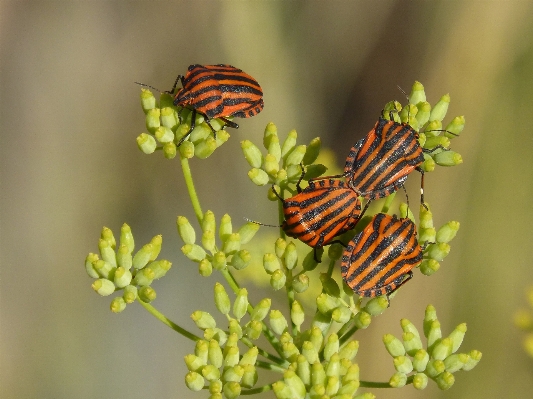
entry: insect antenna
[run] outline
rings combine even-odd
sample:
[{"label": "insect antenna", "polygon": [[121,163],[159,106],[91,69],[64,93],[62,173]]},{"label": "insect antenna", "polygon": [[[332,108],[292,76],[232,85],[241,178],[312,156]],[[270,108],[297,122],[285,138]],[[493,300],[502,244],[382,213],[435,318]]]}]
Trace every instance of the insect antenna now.
[{"label": "insect antenna", "polygon": [[279,225],[274,225],[261,223],[244,217],[244,219],[248,222],[263,226],[270,227],[274,227],[279,228],[283,226]]}]

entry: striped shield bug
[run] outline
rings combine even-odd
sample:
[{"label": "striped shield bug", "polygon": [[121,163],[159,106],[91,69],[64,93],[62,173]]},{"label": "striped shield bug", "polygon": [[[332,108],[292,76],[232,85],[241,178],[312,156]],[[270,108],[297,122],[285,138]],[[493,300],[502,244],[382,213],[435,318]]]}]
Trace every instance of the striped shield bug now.
[{"label": "striped shield bug", "polygon": [[[195,119],[196,113],[201,114],[214,133],[215,131],[209,122],[210,119],[218,118],[223,120],[228,127],[238,128],[238,124],[226,118],[233,117],[247,118],[258,114],[264,107],[262,89],[255,79],[241,70],[230,65],[202,65],[196,64],[188,67],[187,73],[177,77],[173,87],[168,93],[174,96],[174,105],[182,107],[188,107],[192,109],[191,127],[185,136],[180,139],[179,145],[189,136],[195,126]],[[180,81],[182,87],[175,90]]]},{"label": "striped shield bug", "polygon": [[389,295],[410,279],[412,278],[412,269],[420,264],[422,260],[422,249],[417,240],[415,224],[408,218],[402,219],[382,213],[378,213],[372,219],[366,228],[353,238],[345,249],[342,258],[341,269],[342,277],[355,293],[361,296],[370,297]]}]

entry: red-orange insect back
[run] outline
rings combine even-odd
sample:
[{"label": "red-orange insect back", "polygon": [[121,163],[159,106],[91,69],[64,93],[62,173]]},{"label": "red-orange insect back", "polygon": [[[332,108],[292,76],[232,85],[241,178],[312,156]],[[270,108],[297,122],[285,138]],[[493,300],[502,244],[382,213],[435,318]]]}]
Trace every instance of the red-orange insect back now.
[{"label": "red-orange insect back", "polygon": [[283,209],[285,220],[281,226],[288,236],[299,239],[313,248],[318,248],[330,244],[335,237],[355,227],[361,215],[361,203],[356,193],[340,180],[328,179],[324,180],[312,181],[303,191],[297,186],[298,194],[288,199],[282,199],[273,187],[273,191],[283,203]]},{"label": "red-orange insect back", "polygon": [[[203,115],[209,126],[214,130],[209,123],[209,119],[218,118],[223,119],[227,126],[238,128],[237,124],[225,118],[231,116],[245,118],[253,116],[260,112],[264,107],[262,89],[256,80],[241,70],[230,65],[200,65],[190,65],[185,76],[179,75],[172,89],[168,93],[175,95],[173,103],[177,106],[190,107],[193,111],[190,130],[180,141],[178,145],[185,140],[195,127],[195,119],[196,113]],[[175,92],[178,82],[183,86]]]},{"label": "red-orange insect back", "polygon": [[402,219],[378,212],[364,230],[353,238],[349,243],[344,252],[342,258],[341,270],[344,281],[360,296],[371,297],[379,296],[391,293],[412,278],[412,269],[420,264],[422,260],[422,249],[417,241],[415,224],[408,218]]}]

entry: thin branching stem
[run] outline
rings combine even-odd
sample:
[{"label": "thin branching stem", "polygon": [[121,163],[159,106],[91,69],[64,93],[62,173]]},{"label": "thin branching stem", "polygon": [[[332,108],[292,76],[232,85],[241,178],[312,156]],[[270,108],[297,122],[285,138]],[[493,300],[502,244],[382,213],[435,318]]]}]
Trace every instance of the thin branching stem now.
[{"label": "thin branching stem", "polygon": [[184,157],[180,153],[180,159],[183,173],[188,192],[190,197],[193,208],[199,224],[202,226],[203,214],[197,194],[195,189],[190,167],[189,164],[188,159]]},{"label": "thin branching stem", "polygon": [[271,384],[269,385],[265,385],[261,387],[251,389],[247,390],[242,390],[240,394],[241,395],[251,395],[268,391],[272,390],[272,386]]}]

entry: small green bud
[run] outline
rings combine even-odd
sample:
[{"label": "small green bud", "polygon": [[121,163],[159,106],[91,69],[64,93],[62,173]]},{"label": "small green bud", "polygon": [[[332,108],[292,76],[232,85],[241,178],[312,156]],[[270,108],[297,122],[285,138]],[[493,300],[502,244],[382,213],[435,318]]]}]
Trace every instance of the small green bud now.
[{"label": "small green bud", "polygon": [[155,138],[161,143],[168,143],[173,141],[174,139],[174,134],[170,128],[164,126],[160,126],[155,129],[154,134]]},{"label": "small green bud", "polygon": [[285,160],[285,164],[286,166],[293,165],[299,165],[302,161],[306,152],[306,146],[304,145],[299,145],[295,147],[294,147],[292,151],[288,154]]},{"label": "small green bud", "polygon": [[280,341],[283,345],[283,343],[294,342],[294,340],[290,333],[287,331],[285,331],[280,337]]},{"label": "small green bud", "polygon": [[440,267],[440,263],[433,259],[424,259],[420,265],[419,267],[422,274],[429,276],[436,272]]},{"label": "small green bud", "polygon": [[400,320],[400,324],[402,329],[404,333],[408,333],[408,332],[412,333],[415,337],[420,338],[420,335],[417,328],[416,327],[412,322],[405,318]]},{"label": "small green bud", "polygon": [[[195,142],[195,156],[199,158],[200,159],[205,159],[209,157],[215,150],[217,146],[216,140],[212,137],[208,137],[207,139],[197,142]],[[192,139],[193,135],[191,133],[191,141]]]},{"label": "small green bud", "polygon": [[118,267],[115,272],[114,275],[114,283],[117,288],[123,288],[130,284],[130,283],[132,279],[132,275],[130,271],[122,267]]},{"label": "small green bud", "polygon": [[156,107],[156,102],[155,98],[153,94],[150,90],[143,88],[141,88],[141,105],[143,109],[144,112],[146,113],[150,110]]},{"label": "small green bud", "polygon": [[214,328],[216,327],[216,323],[213,317],[207,312],[200,311],[196,311],[191,314],[191,317],[194,322],[197,326],[199,328],[203,330],[209,328]]},{"label": "small green bud", "polygon": [[100,275],[95,268],[95,264],[99,259],[98,255],[93,253],[89,253],[85,261],[85,267],[87,272],[90,277],[94,278],[98,278],[101,276]]},{"label": "small green bud", "polygon": [[441,121],[443,120],[447,112],[450,101],[450,97],[449,94],[447,94],[441,97],[441,98],[433,108],[431,112],[430,119],[432,121],[436,120]]},{"label": "small green bud", "polygon": [[304,341],[302,345],[302,355],[305,357],[309,364],[312,364],[319,361],[318,351],[315,348],[312,342],[308,341]]},{"label": "small green bud", "polygon": [[243,364],[244,373],[240,383],[243,387],[247,388],[251,388],[256,384],[258,379],[258,375],[256,369],[253,365],[249,364],[245,364],[244,366]]},{"label": "small green bud", "polygon": [[329,398],[337,393],[340,386],[340,382],[338,376],[332,376],[327,379],[327,382],[325,387],[326,389],[325,393]]},{"label": "small green bud", "polygon": [[333,297],[338,298],[340,297],[340,289],[337,283],[331,276],[326,273],[321,273],[320,275],[320,279],[325,293]]},{"label": "small green bud", "polygon": [[460,223],[455,221],[450,221],[442,226],[438,231],[436,235],[436,241],[440,243],[448,243],[454,238],[458,231],[460,226]]},{"label": "small green bud", "polygon": [[413,364],[414,370],[418,372],[422,372],[426,369],[429,359],[429,355],[426,350],[422,349],[419,349],[413,356]]},{"label": "small green bud", "polygon": [[434,359],[435,360],[430,360],[427,365],[425,370],[425,374],[429,376],[430,378],[434,378],[438,375],[445,371],[445,366],[443,361],[442,360]]},{"label": "small green bud", "polygon": [[146,268],[139,270],[136,274],[132,282],[133,285],[142,286],[150,286],[153,281],[155,277],[155,274],[153,270],[149,268]]},{"label": "small green bud", "polygon": [[93,263],[93,267],[97,274],[102,277],[106,279],[112,280],[116,269],[109,263],[103,260],[99,259]]},{"label": "small green bud", "polygon": [[341,304],[341,305],[334,309],[331,316],[334,321],[338,323],[344,324],[348,322],[350,320],[352,313],[349,308],[348,309],[345,305]]},{"label": "small green bud", "polygon": [[272,387],[275,395],[277,399],[292,399],[293,395],[291,389],[282,381],[278,381],[274,383],[273,382]]},{"label": "small green bud", "polygon": [[304,322],[305,314],[303,309],[299,302],[295,300],[292,304],[291,311],[291,319],[295,326],[299,329],[302,323]]},{"label": "small green bud", "polygon": [[297,249],[295,244],[292,241],[287,244],[286,249],[285,249],[283,258],[285,266],[287,269],[291,270],[297,265],[298,259]]},{"label": "small green bud", "polygon": [[452,387],[455,381],[454,375],[446,371],[439,375],[435,378],[435,382],[436,382],[438,387],[442,390],[446,390]]},{"label": "small green bud", "polygon": [[213,267],[210,261],[206,258],[205,258],[199,262],[199,274],[202,276],[207,277],[211,275],[212,273]]},{"label": "small green bud", "polygon": [[193,391],[199,391],[203,388],[204,384],[204,378],[199,374],[193,371],[192,371],[188,373],[187,374],[185,378],[185,382],[188,388]]},{"label": "small green bud", "polygon": [[217,341],[220,345],[224,345],[226,342],[228,338],[226,333],[222,330],[218,328],[208,328],[204,330],[204,336],[205,340],[209,341],[213,339]]},{"label": "small green bud", "polygon": [[223,383],[219,380],[212,380],[214,381],[210,381],[209,388],[209,392],[212,394],[209,399],[222,399],[222,396],[214,396],[214,394],[220,394],[220,392],[222,392]]},{"label": "small green bud", "polygon": [[415,105],[419,104],[420,102],[424,102],[426,101],[426,97],[424,89],[424,87],[420,82],[416,81],[415,81],[411,89],[411,92],[409,96],[409,103]]},{"label": "small green bud", "polygon": [[[445,148],[449,147],[450,143],[450,141],[447,137],[443,136],[434,136],[432,137],[427,137],[427,138],[424,144],[424,148],[431,149],[432,149],[438,146],[441,146]],[[442,151],[445,152],[447,151]]]},{"label": "small green bud", "polygon": [[426,388],[429,379],[427,375],[423,373],[418,373],[413,376],[413,384],[414,388],[418,390],[422,390]]},{"label": "small green bud", "polygon": [[425,153],[424,154],[424,161],[421,166],[424,172],[431,172],[435,170],[435,166],[436,164],[433,158],[429,155]]},{"label": "small green bud", "polygon": [[311,378],[311,367],[305,356],[299,354],[296,360],[297,363],[296,372],[298,376],[307,387],[310,384]]},{"label": "small green bud", "polygon": [[381,314],[382,313],[387,309],[389,305],[389,301],[386,296],[380,296],[378,297],[372,298],[372,299],[368,301],[363,309],[372,316],[376,316]]},{"label": "small green bud", "polygon": [[149,132],[153,134],[155,131],[160,125],[160,109],[158,108],[154,108],[147,111],[145,117],[146,126]]},{"label": "small green bud", "polygon": [[239,339],[242,338],[243,334],[242,329],[240,325],[238,320],[231,318],[229,321],[229,333],[232,334],[236,334]]},{"label": "small green bud", "polygon": [[268,175],[272,176],[276,176],[276,175],[279,170],[279,165],[277,160],[275,156],[271,154],[267,154],[264,159],[264,170]]},{"label": "small green bud", "polygon": [[158,279],[164,276],[170,269],[172,265],[172,263],[167,260],[161,260],[157,261],[154,261],[150,263],[147,267],[147,268],[151,269],[154,273],[154,279]]},{"label": "small green bud", "polygon": [[210,140],[216,149],[216,143],[214,139],[211,135],[211,130],[208,125],[202,122],[203,123],[196,123],[195,127],[192,131],[189,137],[190,141],[195,144],[195,147],[198,147],[202,143],[206,143]]},{"label": "small green bud", "polygon": [[104,261],[108,262],[112,267],[116,267],[116,258],[115,253],[112,247],[108,241],[104,239],[100,239],[98,244],[100,255]]},{"label": "small green bud", "polygon": [[296,182],[300,179],[302,171],[301,165],[289,165],[286,170],[287,176],[287,180],[291,182]]},{"label": "small green bud", "polygon": [[129,285],[124,288],[123,297],[124,301],[128,304],[129,304],[133,303],[136,299],[138,295],[138,290],[136,286]]},{"label": "small green bud", "polygon": [[115,313],[119,313],[123,311],[126,307],[126,303],[122,297],[120,296],[114,298],[111,303],[110,306],[111,311]]},{"label": "small green bud", "polygon": [[278,255],[278,258],[282,258],[284,253],[287,246],[287,242],[282,238],[281,237],[277,239],[275,243],[275,251],[277,257]]},{"label": "small green bud", "polygon": [[428,121],[430,116],[431,108],[430,104],[426,101],[423,101],[416,104],[418,111],[416,115],[416,118],[418,122],[418,126],[422,126],[426,124]]},{"label": "small green bud", "polygon": [[185,141],[180,145],[179,149],[181,157],[188,159],[190,159],[194,157],[195,149],[195,147],[193,143],[189,141]]},{"label": "small green bud", "polygon": [[263,323],[259,321],[255,320],[250,320],[246,325],[244,330],[244,334],[250,338],[251,340],[255,340],[259,338],[261,334],[263,326]]},{"label": "small green bud", "polygon": [[206,365],[206,363],[204,359],[193,354],[189,354],[184,357],[184,359],[187,367],[189,371],[199,371],[202,367]]},{"label": "small green bud", "polygon": [[336,396],[340,399],[342,398],[344,399],[345,397],[351,399],[354,395],[359,387],[359,382],[353,381],[349,381],[341,387],[340,388],[337,393],[338,395]]},{"label": "small green bud", "polygon": [[287,321],[283,315],[279,310],[271,310],[270,313],[270,320],[269,318],[270,325],[272,329],[276,334],[280,335],[287,329],[288,325]]},{"label": "small green bud", "polygon": [[406,203],[401,202],[399,206],[400,216],[402,218],[408,218],[415,222],[415,219],[413,214],[411,210]]},{"label": "small green bud", "polygon": [[450,250],[450,245],[446,243],[435,243],[437,244],[433,244],[429,245],[426,253],[429,258],[439,261],[441,261],[449,254]]},{"label": "small green bud", "polygon": [[205,379],[209,381],[214,381],[219,380],[220,376],[220,372],[218,368],[217,368],[213,365],[207,365],[202,368],[202,374]]},{"label": "small green bud", "polygon": [[147,264],[150,260],[152,256],[153,248],[153,246],[150,242],[149,244],[145,244],[134,256],[132,262],[133,267],[136,269],[141,269],[147,265]]},{"label": "small green bud", "polygon": [[236,382],[240,382],[244,373],[244,368],[240,365],[235,365],[235,366],[227,368],[225,370],[223,374],[222,379],[227,382],[230,381]]},{"label": "small green bud", "polygon": [[309,287],[309,277],[305,274],[299,274],[293,279],[292,283],[292,286],[295,292],[300,293],[302,293],[306,291]]},{"label": "small green bud", "polygon": [[271,299],[269,298],[265,298],[258,303],[253,310],[250,316],[252,320],[262,321],[267,315],[270,309],[271,303]]},{"label": "small green bud", "polygon": [[208,359],[208,354],[209,344],[207,340],[198,340],[195,345],[195,355],[203,359],[205,365]]},{"label": "small green bud", "polygon": [[246,160],[252,168],[260,168],[263,162],[263,156],[259,148],[252,143],[252,142],[248,140],[243,140],[245,141],[241,141],[241,148],[243,152],[244,156]]},{"label": "small green bud", "polygon": [[337,334],[333,333],[327,337],[326,342],[324,348],[324,359],[329,362],[332,355],[339,352],[339,339]]},{"label": "small green bud", "polygon": [[[206,257],[206,253],[204,249],[198,245],[194,244],[185,244],[181,249],[181,250],[186,257],[195,262],[199,262],[205,258]],[[134,266],[135,264],[135,257],[134,259]]]},{"label": "small green bud", "polygon": [[419,337],[414,334],[411,332],[404,332],[402,336],[403,344],[405,348],[407,353],[411,356],[413,356],[418,350],[422,349],[422,343]]},{"label": "small green bud", "polygon": [[452,353],[454,353],[458,350],[462,343],[466,332],[467,331],[467,327],[466,323],[462,323],[457,326],[448,337],[452,342]]},{"label": "small green bud", "polygon": [[223,391],[225,398],[230,399],[234,399],[238,397],[241,393],[241,387],[239,383],[234,381],[230,381],[225,383],[223,387]]},{"label": "small green bud", "polygon": [[238,233],[240,237],[240,242],[241,244],[245,244],[249,242],[255,235],[261,226],[256,223],[248,222],[245,224],[239,229]]},{"label": "small green bud", "polygon": [[177,216],[177,226],[178,232],[181,238],[185,244],[191,244],[191,245],[195,243],[196,235],[194,229],[186,217],[182,216]]},{"label": "small green bud", "polygon": [[312,327],[310,332],[309,341],[312,342],[314,346],[316,351],[319,352],[322,346],[323,341],[324,337],[321,331],[318,327]]},{"label": "small green bud", "polygon": [[405,348],[402,342],[391,334],[387,334],[383,336],[383,341],[387,350],[391,356],[396,357],[405,355]]},{"label": "small green bud", "polygon": [[271,122],[269,123],[268,123],[265,129],[263,139],[263,144],[266,150],[269,146],[270,145],[270,141],[272,137],[276,137],[277,139],[277,128],[275,124]]},{"label": "small green bud", "polygon": [[[226,214],[225,213],[221,219],[219,230],[219,237],[223,243],[224,242],[229,238],[229,237],[232,233],[232,223],[230,215]],[[242,239],[242,234],[241,236],[241,241]]]},{"label": "small green bud", "polygon": [[359,341],[354,340],[350,340],[352,341],[349,341],[340,349],[339,354],[340,358],[343,359],[353,360],[357,353],[359,348]]},{"label": "small green bud", "polygon": [[278,290],[284,287],[286,282],[286,276],[283,272],[282,270],[276,270],[271,276],[270,283],[271,287],[275,290]]},{"label": "small green bud", "polygon": [[120,267],[122,267],[127,270],[129,270],[132,266],[133,265],[132,260],[133,259],[130,251],[126,244],[121,244],[118,249],[116,257],[117,263]]},{"label": "small green bud", "polygon": [[470,357],[466,354],[453,354],[444,359],[444,364],[446,368],[446,371],[453,373],[462,369],[462,368],[467,362],[469,358]]},{"label": "small green bud", "polygon": [[435,307],[432,305],[428,305],[425,310],[425,313],[423,326],[424,330],[424,334],[427,338],[431,325],[434,320],[437,320],[437,316]]},{"label": "small green bud", "polygon": [[111,229],[107,228],[108,227],[103,227],[101,234],[101,239],[107,241],[110,247],[114,250],[116,247],[116,241]]},{"label": "small green bud", "polygon": [[174,136],[173,129],[174,131],[177,127],[179,123],[176,111],[171,107],[166,107],[161,109],[161,122],[163,126],[164,127],[170,130],[170,131],[172,135],[172,140],[174,140]]},{"label": "small green bud", "polygon": [[248,304],[247,292],[246,288],[241,288],[238,293],[233,305],[233,313],[235,317],[239,320],[245,315],[247,310]]},{"label": "small green bud", "polygon": [[304,165],[309,165],[315,162],[319,155],[319,154],[321,147],[321,141],[320,137],[315,137],[317,138],[312,139],[306,150],[305,154],[302,161]]},{"label": "small green bud", "polygon": [[229,312],[231,307],[231,303],[228,295],[223,285],[217,282],[214,287],[214,294],[215,304],[217,308],[222,314],[227,315]]},{"label": "small green bud", "polygon": [[433,155],[433,160],[434,158],[435,163],[441,166],[453,166],[458,165],[463,163],[462,156],[458,153],[449,149],[448,151],[443,151]]},{"label": "small green bud", "polygon": [[428,331],[427,337],[427,341],[428,349],[432,349],[435,344],[442,338],[442,335],[440,326],[440,322],[437,320],[433,320],[430,324]]},{"label": "small green bud", "polygon": [[322,385],[326,383],[326,374],[323,365],[319,362],[317,360],[317,362],[311,364],[311,385],[314,386],[318,385]]},{"label": "small green bud", "polygon": [[263,257],[263,264],[265,271],[269,274],[271,274],[280,269],[280,264],[278,259],[275,255],[270,253],[266,253]]},{"label": "small green bud", "polygon": [[148,260],[153,261],[158,257],[162,247],[162,235],[156,235],[158,236],[154,236],[150,242],[151,246],[152,244],[152,249],[150,259]]},{"label": "small green bud", "polygon": [[291,130],[288,134],[282,145],[281,150],[281,155],[284,160],[285,160],[288,153],[293,149],[296,144],[297,137],[297,133],[295,130]]},{"label": "small green bud", "polygon": [[284,169],[280,169],[276,175],[275,174],[275,178],[274,182],[277,186],[281,186],[282,184],[286,184],[288,178],[287,171]]},{"label": "small green bud", "polygon": [[238,251],[235,255],[234,254],[230,262],[231,267],[232,266],[237,270],[241,270],[247,267],[251,261],[251,254],[246,249]]},{"label": "small green bud", "polygon": [[[269,141],[267,151],[268,153],[267,158],[269,154],[270,155],[275,159],[276,164],[280,161],[281,157],[281,150],[280,143],[279,139],[277,135],[271,135]],[[265,158],[265,164],[266,162],[266,156]]]},{"label": "small green bud", "polygon": [[213,255],[212,262],[212,266],[217,270],[222,270],[226,269],[226,254],[223,252],[219,251]]},{"label": "small green bud", "polygon": [[400,372],[396,372],[396,373],[392,375],[389,381],[389,385],[394,388],[399,388],[405,386],[406,382],[407,382],[407,378],[406,374]]},{"label": "small green bud", "polygon": [[464,364],[462,369],[465,371],[469,371],[477,365],[481,359],[482,355],[482,353],[476,350],[473,350],[469,352],[469,358],[465,364]]},{"label": "small green bud", "polygon": [[337,307],[339,306],[339,302],[338,298],[333,297],[325,293],[321,293],[316,299],[317,308],[319,312],[323,314],[327,314],[331,312]]},{"label": "small green bud", "polygon": [[130,226],[125,223],[124,223],[121,228],[120,241],[121,245],[126,245],[130,253],[134,250],[134,241]]},{"label": "small green bud", "polygon": [[202,232],[209,231],[215,232],[216,230],[216,222],[214,213],[209,210],[205,212],[203,216],[201,226],[202,224]]},{"label": "small green bud", "polygon": [[429,242],[435,242],[436,232],[435,228],[433,227],[429,227],[431,228],[421,228],[419,231],[419,236],[418,241],[422,243]]},{"label": "small green bud", "polygon": [[345,384],[351,381],[355,381],[355,382],[359,383],[359,367],[357,364],[353,364],[348,368],[346,373],[342,379],[342,382]]},{"label": "small green bud", "polygon": [[304,399],[306,394],[306,389],[304,384],[300,378],[296,374],[294,371],[289,370],[284,373],[284,379],[285,383],[291,390],[294,396],[292,397],[300,399]]},{"label": "small green bud", "polygon": [[371,321],[371,315],[364,311],[360,311],[354,318],[355,326],[360,329],[365,329],[370,325]]},{"label": "small green bud", "polygon": [[248,365],[255,365],[255,364],[257,360],[258,353],[258,349],[255,345],[247,351],[240,360],[239,363],[241,366]]},{"label": "small green bud", "polygon": [[240,237],[239,233],[232,233],[224,243],[222,251],[227,255],[231,255],[234,254],[238,251],[240,250]]},{"label": "small green bud", "polygon": [[[446,132],[444,134],[446,137],[453,138],[460,134],[463,131],[465,123],[465,119],[464,116],[458,116],[453,119],[446,127]],[[455,133],[451,134],[447,132]]]},{"label": "small green bud", "polygon": [[148,286],[144,286],[138,289],[138,296],[140,300],[146,303],[149,303],[156,299],[156,291],[152,288]]},{"label": "small green bud", "polygon": [[[302,263],[302,266],[305,271],[311,271],[315,269],[318,264],[315,259],[315,249],[312,249],[305,257]],[[322,255],[322,253],[317,253],[317,257],[320,259]],[[319,249],[323,252],[323,247]]]},{"label": "small green bud", "polygon": [[202,246],[209,251],[212,252],[214,251],[216,247],[215,240],[215,234],[213,231],[209,230],[205,230],[202,234]]},{"label": "small green bud", "polygon": [[403,356],[398,356],[393,359],[394,366],[397,371],[401,373],[407,374],[411,372],[413,369],[413,365],[409,357]]}]

